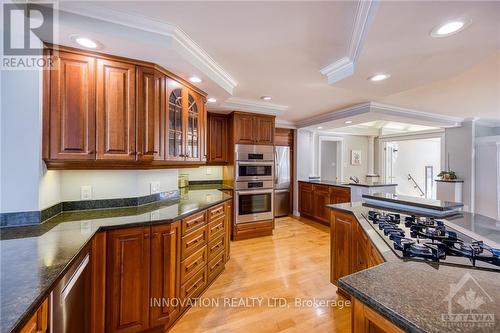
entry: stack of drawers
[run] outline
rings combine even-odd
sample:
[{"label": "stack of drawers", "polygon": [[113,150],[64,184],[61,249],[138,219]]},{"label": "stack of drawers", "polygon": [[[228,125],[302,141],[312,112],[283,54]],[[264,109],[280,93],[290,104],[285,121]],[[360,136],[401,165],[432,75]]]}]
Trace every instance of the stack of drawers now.
[{"label": "stack of drawers", "polygon": [[226,224],[225,207],[223,203],[207,210],[188,217],[182,220],[181,231],[181,254],[180,277],[181,281],[180,298],[188,298],[197,297],[224,269],[225,261],[227,236],[226,231]]}]

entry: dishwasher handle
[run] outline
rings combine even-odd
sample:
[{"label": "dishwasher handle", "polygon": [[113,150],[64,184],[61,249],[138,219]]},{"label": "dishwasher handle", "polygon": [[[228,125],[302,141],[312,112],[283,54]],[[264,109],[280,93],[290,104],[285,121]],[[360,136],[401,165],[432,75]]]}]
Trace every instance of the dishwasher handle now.
[{"label": "dishwasher handle", "polygon": [[75,272],[71,277],[67,284],[64,287],[61,292],[62,299],[65,300],[78,280],[88,264],[89,264],[89,254],[86,254],[86,255]]}]

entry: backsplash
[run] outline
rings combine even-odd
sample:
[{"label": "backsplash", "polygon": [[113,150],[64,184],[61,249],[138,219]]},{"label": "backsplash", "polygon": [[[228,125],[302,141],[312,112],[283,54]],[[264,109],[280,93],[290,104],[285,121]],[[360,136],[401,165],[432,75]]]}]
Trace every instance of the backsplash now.
[{"label": "backsplash", "polygon": [[180,169],[178,170],[179,174],[187,174],[190,181],[220,180],[224,179],[223,178],[223,166],[202,166],[198,168],[194,168]]}]

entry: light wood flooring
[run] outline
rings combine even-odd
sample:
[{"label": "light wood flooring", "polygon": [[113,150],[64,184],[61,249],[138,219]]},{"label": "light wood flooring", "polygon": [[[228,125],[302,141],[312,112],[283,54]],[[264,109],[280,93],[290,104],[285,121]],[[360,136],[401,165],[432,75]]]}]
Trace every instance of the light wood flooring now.
[{"label": "light wood flooring", "polygon": [[[276,227],[273,236],[239,241],[231,243],[231,258],[226,265],[226,269],[201,297],[220,299],[219,307],[193,307],[173,326],[172,333],[191,332],[250,332],[254,333],[275,332],[350,332],[351,320],[351,310],[348,306],[341,309],[333,307],[295,307],[295,297],[308,299],[317,298],[329,300],[344,300],[336,292],[336,287],[329,282],[330,259],[329,246],[329,229],[317,223],[288,217],[276,219]],[[262,306],[248,307],[235,307],[223,306],[223,298],[245,297],[264,298]],[[290,307],[284,308],[268,306],[268,300],[273,298],[284,299]]]}]

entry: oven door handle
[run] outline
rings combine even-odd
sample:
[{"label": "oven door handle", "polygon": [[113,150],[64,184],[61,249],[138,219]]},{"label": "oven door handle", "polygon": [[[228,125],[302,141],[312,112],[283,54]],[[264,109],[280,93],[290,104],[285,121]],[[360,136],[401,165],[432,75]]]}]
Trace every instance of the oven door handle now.
[{"label": "oven door handle", "polygon": [[273,166],[273,161],[238,161],[237,164],[241,166],[245,166],[248,165],[252,166],[256,165],[267,166]]},{"label": "oven door handle", "polygon": [[273,190],[272,189],[268,189],[266,190],[254,190],[236,191],[237,195],[258,194],[272,194],[273,192]]}]

